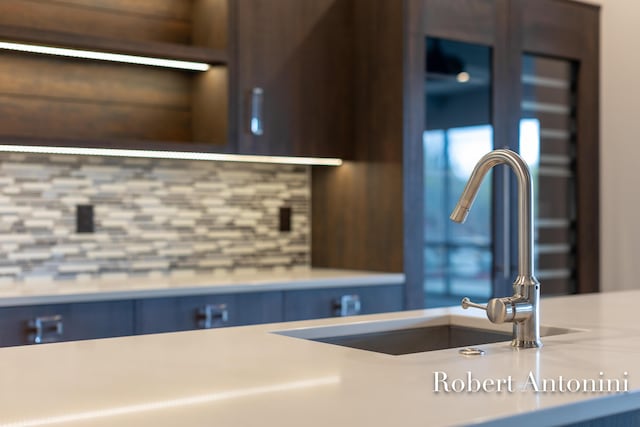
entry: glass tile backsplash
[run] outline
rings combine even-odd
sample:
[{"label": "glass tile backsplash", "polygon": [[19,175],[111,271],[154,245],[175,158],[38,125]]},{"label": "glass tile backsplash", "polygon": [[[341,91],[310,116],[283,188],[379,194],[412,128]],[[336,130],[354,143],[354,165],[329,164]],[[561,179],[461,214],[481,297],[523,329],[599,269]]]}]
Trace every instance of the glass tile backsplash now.
[{"label": "glass tile backsplash", "polygon": [[[3,154],[0,158],[0,281],[43,279],[101,278],[171,274],[185,275],[270,271],[308,267],[310,258],[310,187],[309,168],[304,166],[73,156],[49,155]],[[76,209],[78,205],[93,205],[95,233],[76,233]],[[291,207],[291,231],[279,232],[279,207]]]}]

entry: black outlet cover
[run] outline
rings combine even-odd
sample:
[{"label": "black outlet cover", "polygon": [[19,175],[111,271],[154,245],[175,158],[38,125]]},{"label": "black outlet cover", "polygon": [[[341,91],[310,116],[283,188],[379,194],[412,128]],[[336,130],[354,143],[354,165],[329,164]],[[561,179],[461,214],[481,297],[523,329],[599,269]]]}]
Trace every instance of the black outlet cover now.
[{"label": "black outlet cover", "polygon": [[76,228],[78,233],[94,233],[94,209],[93,205],[76,205]]},{"label": "black outlet cover", "polygon": [[280,207],[279,212],[279,232],[291,232],[291,223],[292,207]]}]

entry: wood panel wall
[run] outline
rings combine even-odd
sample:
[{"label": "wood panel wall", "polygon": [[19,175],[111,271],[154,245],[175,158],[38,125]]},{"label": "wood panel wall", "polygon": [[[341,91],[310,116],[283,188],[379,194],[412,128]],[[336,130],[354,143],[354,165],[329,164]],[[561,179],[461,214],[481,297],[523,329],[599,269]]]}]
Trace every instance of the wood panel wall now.
[{"label": "wood panel wall", "polygon": [[49,31],[118,39],[151,41],[190,44],[191,40],[192,28],[191,22],[193,5],[192,0],[137,0],[133,1],[121,0],[3,0],[0,4],[0,25],[7,25]]},{"label": "wood panel wall", "polygon": [[349,161],[339,168],[312,168],[312,264],[317,267],[326,267],[398,272],[403,272],[403,75],[403,2],[380,0],[354,0],[353,5],[357,12],[354,17],[355,27],[353,64],[355,87],[355,153],[353,161]]},{"label": "wood panel wall", "polygon": [[81,139],[86,138],[120,138],[189,141],[191,136],[190,127],[191,118],[190,105],[190,76],[179,72],[160,69],[90,61],[80,61],[28,54],[3,53],[0,63],[0,108],[3,135],[24,137]]}]

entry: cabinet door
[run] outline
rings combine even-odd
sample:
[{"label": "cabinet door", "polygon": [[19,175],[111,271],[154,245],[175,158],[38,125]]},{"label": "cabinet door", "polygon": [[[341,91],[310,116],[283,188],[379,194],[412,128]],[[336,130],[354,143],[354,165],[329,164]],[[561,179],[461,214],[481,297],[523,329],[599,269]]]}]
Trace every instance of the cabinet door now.
[{"label": "cabinet door", "polygon": [[288,321],[330,317],[373,313],[402,310],[402,285],[384,285],[363,287],[304,290],[293,290],[284,292],[284,320]]},{"label": "cabinet door", "polygon": [[518,19],[522,48],[514,58],[514,65],[521,67],[521,107],[515,114],[529,127],[521,126],[519,149],[522,154],[529,152],[535,161],[530,163],[536,193],[536,276],[540,281],[542,295],[594,292],[599,290],[599,194],[597,190],[599,183],[599,8],[585,3],[544,0],[532,1],[518,0],[513,6]]},{"label": "cabinet door", "polygon": [[212,295],[181,297],[157,298],[150,298],[136,301],[135,320],[135,334],[146,334],[243,325],[281,321],[282,312],[282,297],[280,292],[270,292],[268,293],[253,293],[233,295]]},{"label": "cabinet door", "polygon": [[101,338],[129,335],[133,335],[133,303],[128,301],[67,304],[11,307],[0,308],[0,346],[9,346]]},{"label": "cabinet door", "polygon": [[351,53],[349,30],[351,32],[349,2],[342,0],[238,0],[231,3],[235,8],[237,51],[238,134],[241,152],[253,154],[329,157],[345,157],[348,144],[352,141],[350,61]]}]

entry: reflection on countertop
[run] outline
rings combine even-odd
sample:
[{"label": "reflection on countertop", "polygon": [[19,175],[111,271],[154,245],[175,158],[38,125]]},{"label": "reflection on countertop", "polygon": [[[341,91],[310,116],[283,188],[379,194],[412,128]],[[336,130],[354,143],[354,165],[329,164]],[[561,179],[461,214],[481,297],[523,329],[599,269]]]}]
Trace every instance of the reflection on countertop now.
[{"label": "reflection on countertop", "polygon": [[189,275],[128,277],[103,279],[90,279],[69,281],[33,280],[22,282],[9,282],[0,284],[0,307],[41,304],[103,301],[123,299],[249,292],[339,287],[344,286],[369,286],[399,284],[404,283],[404,275],[400,273],[385,273],[366,271],[313,268],[300,268],[293,270],[285,270],[278,272],[232,273],[216,275]]}]

